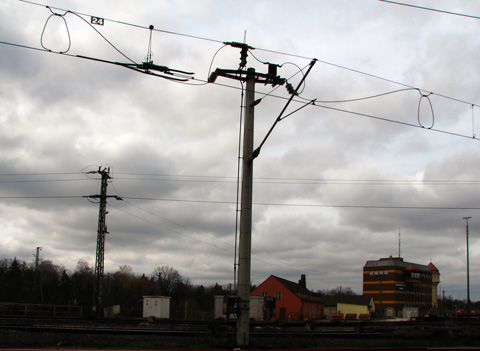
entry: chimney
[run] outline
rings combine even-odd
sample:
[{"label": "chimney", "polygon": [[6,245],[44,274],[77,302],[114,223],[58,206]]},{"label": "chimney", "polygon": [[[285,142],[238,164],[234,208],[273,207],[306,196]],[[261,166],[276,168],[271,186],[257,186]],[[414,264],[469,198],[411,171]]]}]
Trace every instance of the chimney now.
[{"label": "chimney", "polygon": [[305,274],[301,274],[301,278],[298,283],[300,286],[306,289],[306,278]]}]

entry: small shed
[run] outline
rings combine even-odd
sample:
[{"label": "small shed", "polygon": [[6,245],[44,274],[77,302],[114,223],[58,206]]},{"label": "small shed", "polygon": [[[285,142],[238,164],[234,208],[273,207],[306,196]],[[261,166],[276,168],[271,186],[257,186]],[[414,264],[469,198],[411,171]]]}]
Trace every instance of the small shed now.
[{"label": "small shed", "polygon": [[[375,306],[373,298],[371,296],[363,295],[346,295],[348,296],[330,297],[324,297],[325,305],[325,317],[334,319],[336,318],[344,319],[342,318],[349,319],[363,318],[366,316],[370,316],[371,313],[375,311]],[[338,317],[341,313],[342,317]]]},{"label": "small shed", "polygon": [[170,318],[170,297],[162,296],[143,296],[143,317],[146,318],[152,317],[157,318]]}]

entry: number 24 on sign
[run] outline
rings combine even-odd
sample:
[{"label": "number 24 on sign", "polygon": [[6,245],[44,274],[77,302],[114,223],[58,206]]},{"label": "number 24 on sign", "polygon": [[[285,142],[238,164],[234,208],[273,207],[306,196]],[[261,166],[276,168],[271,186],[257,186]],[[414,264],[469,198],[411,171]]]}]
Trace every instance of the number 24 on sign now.
[{"label": "number 24 on sign", "polygon": [[99,17],[96,17],[92,16],[91,19],[91,24],[94,24],[103,26],[104,24],[104,19]]}]

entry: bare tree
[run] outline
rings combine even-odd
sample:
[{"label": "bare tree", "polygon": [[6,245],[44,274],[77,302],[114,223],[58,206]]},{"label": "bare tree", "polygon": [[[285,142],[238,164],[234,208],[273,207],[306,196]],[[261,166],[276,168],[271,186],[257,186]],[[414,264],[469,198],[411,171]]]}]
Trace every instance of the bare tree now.
[{"label": "bare tree", "polygon": [[155,282],[158,286],[161,294],[167,296],[171,296],[178,287],[183,285],[188,284],[188,280],[183,278],[178,271],[171,267],[167,266],[160,266],[155,268],[152,275]]}]

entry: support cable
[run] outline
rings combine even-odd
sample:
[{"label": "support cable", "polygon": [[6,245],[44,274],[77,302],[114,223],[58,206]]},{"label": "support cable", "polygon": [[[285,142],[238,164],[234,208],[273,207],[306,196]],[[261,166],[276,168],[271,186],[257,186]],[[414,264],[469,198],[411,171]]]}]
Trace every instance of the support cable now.
[{"label": "support cable", "polygon": [[238,231],[239,226],[240,204],[240,187],[241,183],[240,178],[242,167],[241,168],[242,160],[241,152],[242,146],[242,133],[243,111],[245,107],[244,104],[244,88],[243,83],[244,82],[240,81],[241,87],[241,100],[239,124],[238,148],[237,165],[236,195],[235,227],[235,231],[234,266],[234,291],[236,291],[237,281],[237,269]]},{"label": "support cable", "polygon": [[[319,104],[322,103],[348,102],[350,100],[328,101],[321,101],[315,100],[313,106],[359,116],[369,118],[416,128],[423,128],[416,124],[409,123],[378,116],[333,107]],[[180,80],[146,71],[135,69],[136,71],[147,74],[167,79],[180,83],[197,86],[201,85],[212,84],[232,89],[240,89],[239,87],[221,83],[209,81],[205,81],[200,79],[194,79],[201,84],[192,84],[186,83],[187,79]],[[0,44],[26,49],[50,53],[53,54],[58,54],[57,52],[49,51],[40,48],[14,43],[2,41],[0,39]],[[432,128],[428,130],[435,132],[458,137],[476,140],[480,140],[474,135],[473,136],[448,131],[444,130]],[[65,53],[61,55],[72,57],[108,63],[120,65],[125,65],[120,63],[97,59],[89,57]],[[434,93],[436,96],[477,107],[480,105],[436,93]],[[406,86],[409,88],[378,95],[380,96],[410,89],[415,90],[419,90],[421,89],[392,81],[390,82]],[[255,92],[266,96],[268,95],[279,99],[283,99],[287,100],[287,98],[279,95],[272,95],[271,93]],[[304,102],[305,98],[300,98],[304,101],[292,100],[296,102]],[[367,97],[368,98],[372,98],[377,96]],[[360,100],[365,98],[355,99]]]},{"label": "support cable", "polygon": [[146,58],[146,62],[148,62],[153,63],[152,58],[152,35],[154,27],[155,26],[151,25],[149,26],[150,32],[149,41]]},{"label": "support cable", "polygon": [[[328,65],[362,75],[410,88],[419,89],[411,85],[403,83],[397,81],[382,77],[362,71],[319,59],[315,59],[320,63]],[[182,33],[157,29],[153,30],[167,34],[181,36],[194,39],[219,43],[225,43],[224,41],[198,36],[191,35]],[[312,57],[285,52],[281,51],[262,48],[257,47],[256,50],[271,53],[309,60],[312,60]],[[104,18],[105,21],[109,21],[113,23],[116,23],[142,29],[149,29],[149,27],[144,26],[108,18]],[[473,103],[445,95],[435,93],[437,96],[470,105]],[[18,0],[18,1],[33,5],[45,7],[48,5],[42,4],[27,0]],[[0,42],[3,44],[12,45],[39,50],[41,49],[5,42]],[[83,16],[91,17],[90,14],[69,11],[72,13]],[[68,10],[61,8],[52,6],[51,8],[63,11],[68,11]],[[379,0],[380,1],[394,3],[393,1]],[[436,10],[440,12],[446,12],[444,11]],[[455,12],[450,14],[456,14]],[[477,17],[471,16],[469,16],[475,18]]]},{"label": "support cable", "polygon": [[473,138],[476,138],[475,127],[475,120],[474,111],[475,105],[473,104],[471,105],[472,113],[472,134]]},{"label": "support cable", "polygon": [[[68,10],[62,15],[54,13],[49,6],[46,6],[52,13],[45,24],[44,29],[42,32],[42,39],[43,37],[43,31],[44,31],[50,17],[54,15],[59,16],[61,16],[64,20],[67,27],[67,31],[68,31],[68,27],[65,19],[64,16],[69,13],[76,16],[85,22],[113,48],[120,54],[132,63],[136,64],[136,62],[135,61],[131,59],[126,55],[111,42],[100,32],[90,23],[82,17],[82,16],[75,12]],[[56,52],[62,54],[67,52],[70,48],[70,44],[69,47],[67,51],[63,52]],[[51,51],[53,50],[49,50],[44,47],[47,51]],[[70,39],[70,34],[69,37]]]},{"label": "support cable", "polygon": [[51,8],[47,6],[47,7],[50,11],[52,13],[47,19],[44,25],[41,35],[40,41],[41,45],[45,50],[50,51],[54,51],[52,50],[48,49],[43,43],[43,39],[46,27],[49,22],[50,19],[55,16],[60,17],[63,21],[64,22],[68,38],[68,46],[66,50],[64,51],[55,51],[57,53],[61,54],[65,53],[69,51],[71,47],[71,38],[70,33],[68,27],[67,21],[65,20],[65,16],[68,12],[68,11],[63,14],[60,14],[53,12]]},{"label": "support cable", "polygon": [[[419,89],[419,92],[421,96],[419,100],[418,107],[418,112],[417,117],[419,126],[423,128],[432,129],[434,125],[435,119],[435,117],[432,104],[429,96],[433,93],[423,94]],[[420,111],[421,105],[423,98],[426,98],[429,104],[431,112],[432,117],[432,121],[430,127],[426,127],[421,123],[420,118]]]},{"label": "support cable", "polygon": [[[295,96],[296,96],[297,92],[310,72],[314,65],[317,59],[313,59],[311,62],[309,67],[307,71],[297,86],[297,87],[289,99],[277,118],[265,137],[257,149],[254,150],[252,158],[252,161],[259,155],[262,147],[277,124],[278,122],[282,120],[282,116],[285,111]],[[307,104],[308,105],[314,102],[314,99],[313,101]]]}]

